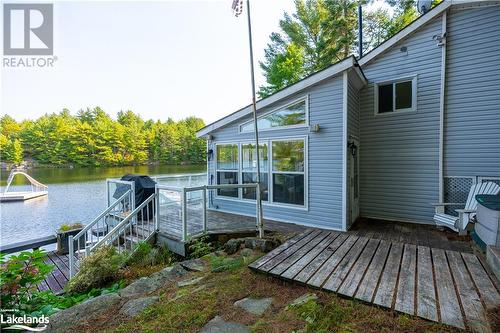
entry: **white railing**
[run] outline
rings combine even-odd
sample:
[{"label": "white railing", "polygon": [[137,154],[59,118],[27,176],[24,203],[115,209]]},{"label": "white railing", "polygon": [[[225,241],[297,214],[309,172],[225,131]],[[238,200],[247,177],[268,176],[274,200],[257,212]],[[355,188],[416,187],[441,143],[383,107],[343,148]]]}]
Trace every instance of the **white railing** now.
[{"label": "white railing", "polygon": [[27,178],[30,183],[32,193],[33,192],[43,192],[48,190],[48,186],[44,184],[41,183],[26,173],[25,172],[14,169],[10,172],[10,173],[7,180],[7,184],[4,190],[4,193],[7,193],[15,176],[19,174],[22,175]]},{"label": "white railing", "polygon": [[123,194],[92,221],[88,224],[77,234],[69,239],[69,255],[70,277],[74,275],[75,269],[82,258],[89,255],[89,251],[93,244],[98,243],[101,238],[107,234],[108,234],[110,229],[119,224],[131,213],[130,205],[134,198],[134,192],[130,189]]},{"label": "white railing", "polygon": [[[207,214],[208,207],[207,202],[207,194],[209,190],[250,188],[256,189],[256,200],[260,200],[261,193],[259,184],[255,183],[247,184],[234,184],[212,185],[206,185],[190,187],[183,187],[163,185],[157,185],[156,190],[158,201],[158,213],[157,220],[163,217],[170,219],[169,227],[180,230],[180,238],[182,242],[186,242],[188,238],[211,231],[209,228]],[[259,233],[259,237],[263,237],[263,222],[258,210],[258,205],[256,205],[256,229]],[[195,214],[196,209],[188,209],[196,205],[201,207],[201,211],[200,216],[189,218],[189,214]],[[175,216],[180,217],[175,220]]]},{"label": "white railing", "polygon": [[125,181],[118,179],[106,179],[106,191],[107,207],[111,206],[114,202],[116,200],[121,196],[121,194],[126,192],[127,189],[132,191],[131,199],[128,204],[130,210],[133,210],[135,207],[135,181]]},{"label": "white railing", "polygon": [[207,184],[207,173],[195,173],[193,174],[166,175],[160,175],[152,177],[155,182],[160,185],[174,186],[181,187],[189,187],[205,185]]}]

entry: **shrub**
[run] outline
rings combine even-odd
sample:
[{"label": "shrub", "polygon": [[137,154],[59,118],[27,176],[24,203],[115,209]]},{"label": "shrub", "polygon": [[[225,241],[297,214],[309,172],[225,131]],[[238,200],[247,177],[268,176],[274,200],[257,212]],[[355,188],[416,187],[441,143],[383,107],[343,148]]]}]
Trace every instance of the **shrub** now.
[{"label": "shrub", "polygon": [[31,312],[36,305],[32,303],[36,299],[37,291],[36,286],[45,279],[46,275],[51,272],[53,266],[45,263],[46,253],[42,250],[35,250],[31,252],[22,252],[18,255],[13,255],[6,260],[5,254],[0,253],[0,282],[1,296],[0,300],[2,308],[6,308],[25,313]]},{"label": "shrub", "polygon": [[62,224],[59,228],[59,232],[64,232],[72,230],[77,229],[83,228],[83,225],[81,223],[77,222],[76,223],[70,224]]},{"label": "shrub", "polygon": [[169,265],[176,260],[175,255],[171,252],[164,246],[156,247],[145,241],[139,242],[135,251],[131,254],[127,260],[127,265],[131,265],[140,267],[160,265],[160,264]]},{"label": "shrub", "polygon": [[202,257],[214,251],[214,247],[213,246],[209,241],[209,237],[208,235],[204,235],[196,239],[194,239],[190,241],[188,246],[189,254],[189,258],[193,259]]},{"label": "shrub", "polygon": [[83,259],[80,265],[80,269],[77,275],[69,281],[66,287],[66,291],[69,293],[78,293],[85,292],[93,288],[98,288],[103,286],[113,280],[116,273],[124,264],[127,255],[118,253],[114,247],[110,246],[104,246],[99,248],[91,255]]}]

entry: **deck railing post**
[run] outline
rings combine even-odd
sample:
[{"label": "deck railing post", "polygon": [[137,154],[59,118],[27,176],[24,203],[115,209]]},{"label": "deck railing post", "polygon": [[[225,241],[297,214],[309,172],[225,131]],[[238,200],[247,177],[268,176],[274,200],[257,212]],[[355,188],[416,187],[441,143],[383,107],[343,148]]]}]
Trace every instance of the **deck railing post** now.
[{"label": "deck railing post", "polygon": [[262,215],[263,215],[259,208],[259,206],[262,207],[257,203],[259,203],[261,199],[261,194],[260,185],[258,182],[256,185],[256,207],[257,223],[257,227],[259,234],[259,238],[263,238],[264,236],[262,220]]},{"label": "deck railing post", "polygon": [[186,243],[187,235],[187,202],[186,188],[182,188],[181,207],[182,228],[182,241]]},{"label": "deck railing post", "polygon": [[159,221],[160,207],[159,196],[160,192],[158,187],[159,186],[155,185],[156,186],[155,193],[156,191],[155,204],[155,208],[154,212],[155,216],[155,230],[158,231],[159,229]]},{"label": "deck railing post", "polygon": [[203,185],[202,196],[203,214],[203,230],[205,234],[207,231],[207,209],[206,205],[207,203],[206,199],[207,189],[206,184],[204,187]]},{"label": "deck railing post", "polygon": [[70,235],[69,238],[68,243],[69,241],[69,277],[72,278],[74,274],[74,249],[73,236]]}]

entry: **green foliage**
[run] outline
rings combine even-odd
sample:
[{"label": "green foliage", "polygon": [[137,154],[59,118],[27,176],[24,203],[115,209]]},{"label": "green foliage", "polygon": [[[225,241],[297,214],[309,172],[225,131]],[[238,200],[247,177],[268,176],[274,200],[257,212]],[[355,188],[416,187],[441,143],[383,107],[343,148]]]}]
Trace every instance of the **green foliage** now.
[{"label": "green foliage", "polygon": [[41,250],[37,250],[30,252],[22,252],[17,255],[13,255],[6,259],[5,254],[0,253],[0,281],[1,299],[2,308],[7,309],[12,309],[18,312],[25,313],[29,313],[33,310],[37,294],[37,290],[36,286],[43,281],[47,274],[51,272],[53,266],[45,263],[46,253]]},{"label": "green foliage", "polygon": [[11,117],[7,115],[0,118],[0,159],[18,164],[22,162],[24,156],[33,159],[43,164],[89,166],[136,165],[152,161],[170,164],[179,164],[184,163],[197,164],[205,162],[205,141],[196,137],[196,131],[204,126],[203,120],[192,116],[177,122],[169,119],[165,122],[144,121],[139,115],[129,111],[120,111],[115,121],[100,108],[96,107],[92,109],[80,110],[75,117],[66,109],[59,113],[47,114],[35,120],[29,120],[18,123]]},{"label": "green foliage", "polygon": [[66,292],[70,294],[86,292],[93,288],[98,288],[108,283],[113,280],[115,275],[121,267],[125,264],[127,257],[126,253],[118,253],[114,247],[110,246],[104,246],[99,248],[92,254],[81,261],[78,274],[69,281],[65,288]]},{"label": "green foliage", "polygon": [[208,235],[204,235],[200,237],[192,240],[188,243],[188,246],[189,258],[193,259],[194,258],[199,258],[204,256],[214,251],[214,247],[209,241],[209,237]]},{"label": "green foliage", "polygon": [[[285,13],[283,19],[279,21],[281,32],[273,32],[270,36],[270,42],[265,50],[265,60],[259,64],[266,78],[266,84],[259,88],[259,97],[264,98],[283,88],[348,56],[357,53],[358,38],[357,33],[357,10],[358,4],[367,5],[374,0],[295,0],[295,13]],[[366,5],[363,9],[363,53],[368,52],[412,22],[419,14],[416,10],[416,0],[385,0],[393,9],[392,16],[386,9],[378,8],[369,10]],[[433,0],[433,6],[437,5],[442,0]]]},{"label": "green foliage", "polygon": [[63,224],[59,227],[59,231],[62,232],[70,231],[71,230],[83,228],[83,226],[81,223],[77,222],[76,223],[68,224]]},{"label": "green foliage", "polygon": [[211,272],[220,272],[229,271],[233,272],[241,268],[250,263],[250,259],[242,256],[233,257],[225,256],[210,256],[209,260],[210,264]]},{"label": "green foliage", "polygon": [[171,252],[164,246],[156,247],[145,241],[142,241],[138,243],[137,247],[133,253],[127,258],[126,264],[140,267],[160,265],[169,265],[176,261],[176,256]]},{"label": "green foliage", "polygon": [[325,333],[335,331],[345,331],[348,327],[346,326],[353,309],[352,307],[344,307],[335,300],[328,304],[321,304],[314,300],[310,300],[297,306],[288,307],[293,311],[303,320],[306,322],[306,327],[305,331],[310,332],[323,332]]}]

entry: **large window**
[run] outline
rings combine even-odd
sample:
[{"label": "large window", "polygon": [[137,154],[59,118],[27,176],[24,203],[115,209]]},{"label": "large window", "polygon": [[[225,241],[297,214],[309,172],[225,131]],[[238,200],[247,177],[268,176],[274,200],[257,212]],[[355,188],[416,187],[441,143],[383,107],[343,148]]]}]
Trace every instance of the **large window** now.
[{"label": "large window", "polygon": [[[257,155],[256,144],[247,143],[249,144],[242,144],[242,180],[243,184],[253,183],[257,183]],[[269,196],[268,193],[268,171],[269,167],[268,154],[268,148],[267,144],[259,144],[260,175],[261,184],[262,200],[267,201]],[[243,188],[243,199],[256,199],[255,188]]]},{"label": "large window", "polygon": [[411,79],[406,79],[390,82],[375,84],[376,89],[375,94],[376,101],[375,104],[377,114],[383,114],[401,111],[415,111],[416,87],[416,78]]},{"label": "large window", "polygon": [[[300,125],[306,125],[307,103],[306,99],[301,99],[303,100],[298,101],[272,112],[258,118],[257,122],[259,130],[263,130],[270,129],[277,127],[284,127]],[[254,122],[250,121],[240,126],[240,132],[249,132],[254,130]]]},{"label": "large window", "polygon": [[305,143],[303,139],[293,139],[295,140],[277,141],[272,141],[272,182],[273,202],[305,206]]},{"label": "large window", "polygon": [[[216,167],[217,171],[217,185],[226,184],[238,184],[238,144],[222,144],[217,146],[216,151],[217,163]],[[217,194],[221,196],[238,197],[238,189],[218,189]]]}]

